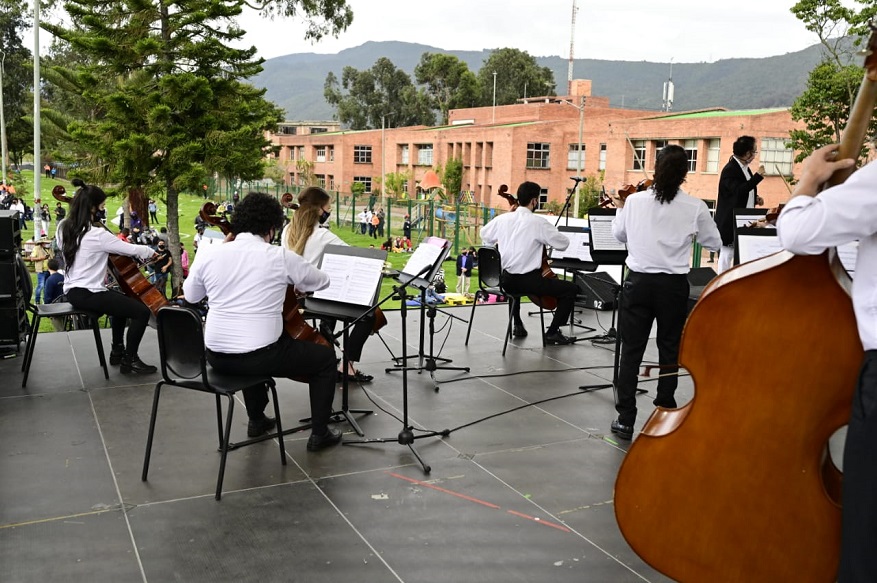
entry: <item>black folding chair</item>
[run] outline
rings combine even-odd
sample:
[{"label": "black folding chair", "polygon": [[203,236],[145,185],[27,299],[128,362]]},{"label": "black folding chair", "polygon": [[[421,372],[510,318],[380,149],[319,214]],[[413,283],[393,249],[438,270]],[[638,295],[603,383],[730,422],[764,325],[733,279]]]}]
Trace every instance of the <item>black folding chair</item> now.
[{"label": "black folding chair", "polygon": [[[508,342],[512,334],[513,320],[513,312],[515,305],[520,305],[520,299],[525,294],[514,294],[507,291],[502,287],[501,278],[502,270],[500,253],[495,247],[481,247],[478,251],[478,278],[479,290],[476,294],[476,300],[473,304],[464,345],[468,345],[474,318],[475,309],[478,304],[477,298],[479,294],[486,299],[488,293],[508,298],[509,306],[509,315],[503,347],[502,355],[505,356]],[[540,315],[542,331],[543,345],[545,344],[544,335],[544,311],[540,308]]]},{"label": "black folding chair", "polygon": [[21,275],[20,279],[22,288],[21,292],[25,298],[27,309],[32,315],[29,328],[24,360],[22,364],[22,388],[26,387],[40,325],[43,318],[59,317],[66,318],[70,317],[85,319],[89,324],[93,332],[100,363],[104,371],[105,378],[109,379],[108,368],[100,334],[99,315],[86,311],[76,309],[73,305],[67,302],[57,302],[50,304],[32,304],[33,288],[30,276],[21,257],[17,257],[17,262]]},{"label": "black folding chair", "polygon": [[[157,315],[157,323],[162,379],[156,384],[141,480],[146,481],[149,465],[161,388],[166,385],[215,394],[218,433],[221,456],[215,499],[220,501],[230,437],[236,393],[245,389],[264,385],[270,388],[274,405],[276,421],[276,434],[269,437],[276,437],[279,443],[281,463],[287,465],[279,407],[274,379],[269,376],[226,375],[218,373],[207,364],[203,335],[203,325],[200,315],[194,310],[182,307],[168,306],[160,309]],[[228,398],[228,410],[225,424],[223,428],[221,397]]]}]

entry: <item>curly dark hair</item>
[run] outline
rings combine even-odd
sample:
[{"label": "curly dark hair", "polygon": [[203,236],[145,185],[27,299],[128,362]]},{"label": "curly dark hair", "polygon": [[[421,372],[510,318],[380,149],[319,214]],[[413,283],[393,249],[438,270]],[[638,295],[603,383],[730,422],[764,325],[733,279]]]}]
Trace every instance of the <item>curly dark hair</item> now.
[{"label": "curly dark hair", "polygon": [[236,234],[247,232],[260,236],[270,235],[272,228],[276,231],[282,228],[284,216],[280,203],[273,197],[268,194],[260,192],[250,192],[235,206],[231,221],[232,232]]},{"label": "curly dark hair", "polygon": [[674,199],[680,186],[685,180],[688,169],[688,159],[685,149],[678,145],[667,145],[659,151],[656,161],[654,187],[656,199],[661,203],[670,202]]}]

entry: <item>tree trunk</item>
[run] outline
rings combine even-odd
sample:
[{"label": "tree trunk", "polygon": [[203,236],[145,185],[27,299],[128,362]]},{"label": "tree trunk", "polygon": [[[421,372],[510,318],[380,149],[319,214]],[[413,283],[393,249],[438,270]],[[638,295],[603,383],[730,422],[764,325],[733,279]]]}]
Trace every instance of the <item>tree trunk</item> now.
[{"label": "tree trunk", "polygon": [[167,195],[166,199],[167,221],[167,226],[170,243],[169,247],[173,258],[171,292],[171,298],[174,298],[182,294],[183,271],[181,262],[179,220],[179,210],[178,193],[170,180],[166,180]]}]

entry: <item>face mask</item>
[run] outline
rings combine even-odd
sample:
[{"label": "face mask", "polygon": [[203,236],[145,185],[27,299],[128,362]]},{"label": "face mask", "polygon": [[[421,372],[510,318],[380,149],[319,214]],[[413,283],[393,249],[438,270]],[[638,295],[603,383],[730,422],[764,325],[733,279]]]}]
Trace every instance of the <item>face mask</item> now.
[{"label": "face mask", "polygon": [[330,216],[330,212],[324,210],[321,215],[319,219],[320,224],[324,223],[328,220]]}]

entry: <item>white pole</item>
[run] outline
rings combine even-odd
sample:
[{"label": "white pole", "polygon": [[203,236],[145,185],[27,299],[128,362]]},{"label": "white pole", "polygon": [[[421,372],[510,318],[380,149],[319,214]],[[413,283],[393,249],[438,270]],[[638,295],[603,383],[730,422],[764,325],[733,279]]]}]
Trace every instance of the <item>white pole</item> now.
[{"label": "white pole", "polygon": [[497,73],[495,70],[493,73],[493,119],[492,123],[495,123],[495,118],[496,98],[496,87]]},{"label": "white pole", "polygon": [[[39,34],[40,22],[39,18],[40,8],[40,0],[34,0],[34,38],[33,63],[34,124],[34,199],[41,198],[41,184],[42,168],[40,155],[41,151],[40,134],[40,99],[41,95],[40,86],[40,57]],[[38,240],[40,236],[38,222],[39,213],[35,209],[34,222],[35,235],[34,240]]]},{"label": "white pole", "polygon": [[383,114],[381,117],[382,122],[381,133],[381,208],[386,207],[386,194],[385,171],[385,117]]},{"label": "white pole", "polygon": [[7,159],[8,155],[7,146],[3,94],[4,90],[3,85],[3,79],[5,60],[5,51],[0,50],[0,156],[2,156],[2,163],[0,163],[0,167],[2,167],[2,174],[0,174],[0,182],[6,183],[7,175]]},{"label": "white pole", "polygon": [[[578,150],[577,169],[577,177],[581,179],[582,178],[583,154],[583,128],[585,101],[585,97],[582,95],[580,106],[578,106],[579,112]],[[580,200],[580,188],[581,182],[576,184],[576,189],[574,199],[574,217],[579,218]]]}]

